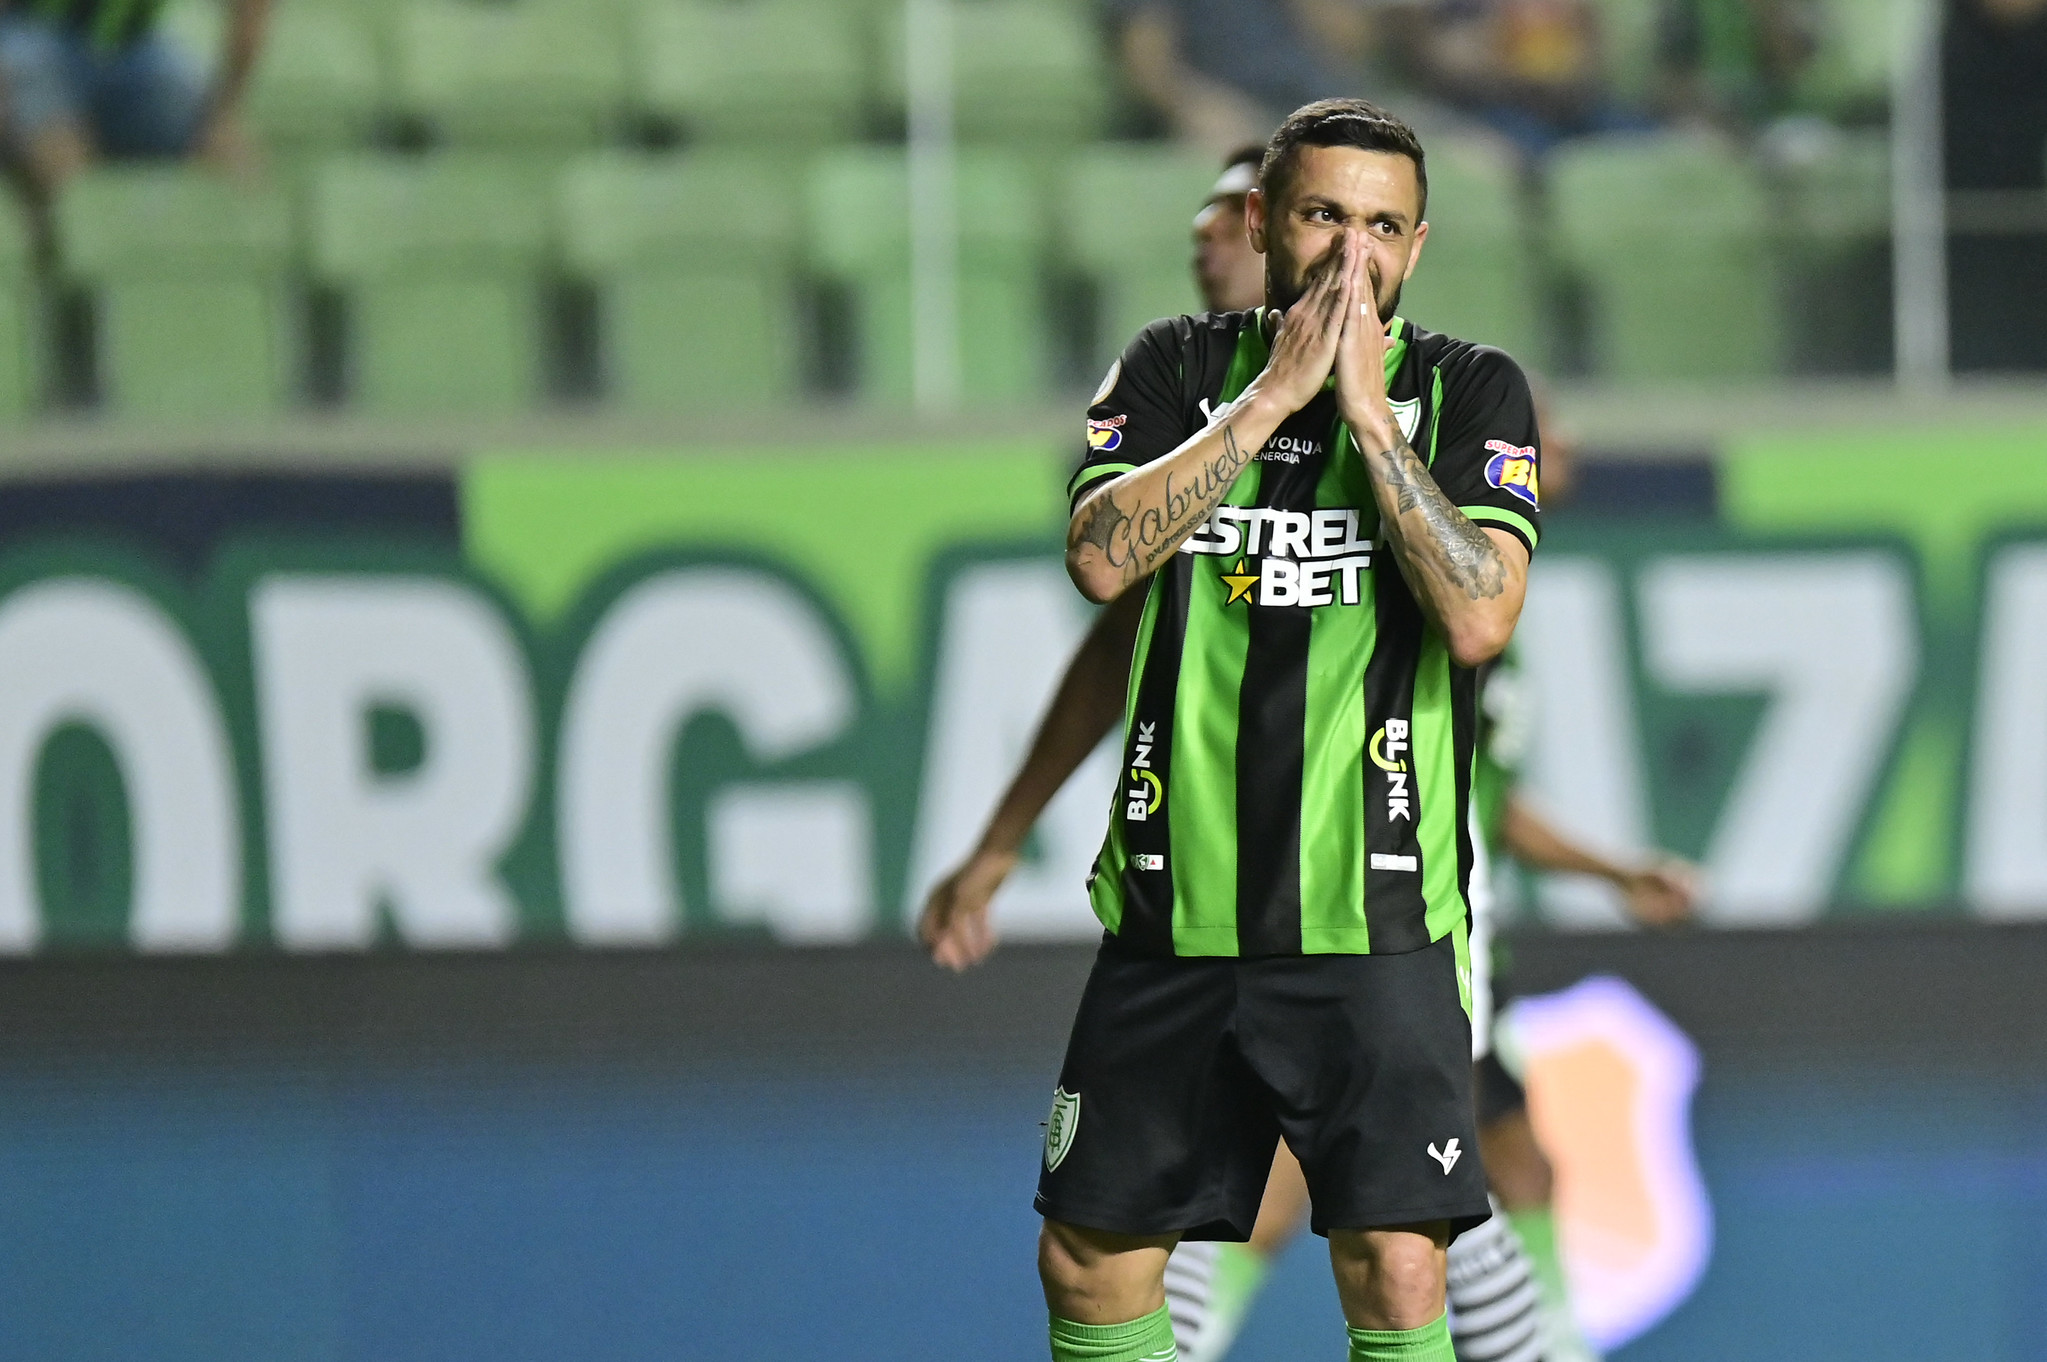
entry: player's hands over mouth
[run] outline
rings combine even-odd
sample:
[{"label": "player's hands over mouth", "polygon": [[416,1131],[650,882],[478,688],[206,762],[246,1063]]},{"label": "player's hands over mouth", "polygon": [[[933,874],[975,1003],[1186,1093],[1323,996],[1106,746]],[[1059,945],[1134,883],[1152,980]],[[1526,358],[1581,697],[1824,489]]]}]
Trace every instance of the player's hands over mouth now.
[{"label": "player's hands over mouth", "polygon": [[918,936],[930,952],[935,963],[959,973],[982,962],[992,953],[998,938],[989,920],[990,900],[1019,861],[1015,853],[977,852],[935,885],[927,899],[918,923]]},{"label": "player's hands over mouth", "polygon": [[1651,927],[1670,927],[1689,920],[1695,909],[1699,883],[1698,869],[1679,857],[1665,857],[1650,864],[1626,872],[1619,882],[1627,910],[1638,922]]},{"label": "player's hands over mouth", "polygon": [[1310,267],[1308,286],[1301,298],[1283,315],[1265,368],[1244,393],[1247,399],[1268,398],[1288,415],[1301,409],[1320,392],[1336,360],[1343,315],[1349,303],[1342,250],[1336,247]]},{"label": "player's hands over mouth", "polygon": [[1340,410],[1354,430],[1376,430],[1382,422],[1397,433],[1388,402],[1384,366],[1387,343],[1384,320],[1378,316],[1376,299],[1378,283],[1366,244],[1355,230],[1349,230],[1344,235],[1344,260],[1351,306],[1346,306],[1334,369]]}]

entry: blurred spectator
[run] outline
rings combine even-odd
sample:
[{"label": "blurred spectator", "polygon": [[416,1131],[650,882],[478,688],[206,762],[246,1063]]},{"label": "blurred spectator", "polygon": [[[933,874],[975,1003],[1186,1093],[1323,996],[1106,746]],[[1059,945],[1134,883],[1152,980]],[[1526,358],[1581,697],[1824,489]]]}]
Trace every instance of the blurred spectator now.
[{"label": "blurred spectator", "polygon": [[67,178],[99,158],[167,158],[195,154],[232,166],[245,163],[250,152],[235,114],[260,48],[271,0],[230,0],[226,50],[211,87],[156,30],[162,0],[0,0],[0,121],[8,157],[38,199],[47,201]]},{"label": "blurred spectator", "polygon": [[1176,136],[1220,155],[1240,144],[1264,140],[1288,112],[1315,99],[1359,93],[1365,81],[1362,67],[1372,48],[1372,0],[1105,0],[1118,26],[1118,45],[1126,80]]},{"label": "blurred spectator", "polygon": [[2047,21],[2047,0],[1954,0],[1942,38],[1946,184],[1951,192],[1950,283],[1952,353],[1956,368],[1980,370],[2047,370],[2047,192]]},{"label": "blurred spectator", "polygon": [[1418,12],[1403,44],[1407,63],[1428,96],[1509,139],[1530,159],[1537,158],[1566,136],[1640,128],[1644,120],[1617,105],[1603,79],[1599,17],[1589,0],[1442,0]]},{"label": "blurred spectator", "polygon": [[1752,128],[1790,110],[1797,84],[1818,51],[1817,18],[1807,0],[1663,0],[1659,16],[1658,53],[1666,84],[1666,98],[1671,113],[1733,129]]}]

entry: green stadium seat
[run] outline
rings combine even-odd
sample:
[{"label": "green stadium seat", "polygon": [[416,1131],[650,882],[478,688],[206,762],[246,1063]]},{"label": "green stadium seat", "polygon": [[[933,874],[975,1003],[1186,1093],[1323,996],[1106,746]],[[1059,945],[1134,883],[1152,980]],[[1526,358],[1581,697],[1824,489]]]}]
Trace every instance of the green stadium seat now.
[{"label": "green stadium seat", "polygon": [[1619,380],[1680,380],[1758,375],[1775,372],[1783,354],[1783,325],[1776,298],[1776,266],[1771,217],[1761,179],[1738,154],[1705,137],[1612,137],[1566,145],[1552,158],[1549,186],[1556,245],[1589,291],[1595,368],[1602,377]]},{"label": "green stadium seat", "polygon": [[[969,401],[1028,401],[1045,391],[1049,348],[1039,271],[1044,249],[1043,204],[1026,169],[1014,158],[991,152],[969,152],[958,157],[956,181],[959,270],[957,296],[962,393]],[[912,348],[908,176],[904,153],[880,148],[857,148],[821,155],[810,178],[810,252],[817,270],[850,286],[855,300],[859,353],[859,385],[865,396],[885,401],[906,401],[912,389]]]},{"label": "green stadium seat", "polygon": [[1403,290],[1401,312],[1422,327],[1504,349],[1528,366],[1543,368],[1547,359],[1538,320],[1538,277],[1513,162],[1490,144],[1439,137],[1428,148],[1430,228],[1419,266]]},{"label": "green stadium seat", "polygon": [[1191,224],[1220,173],[1213,159],[1176,150],[1134,145],[1106,145],[1078,153],[1067,171],[1061,216],[1068,257],[1094,282],[1100,302],[1092,360],[1104,367],[1148,323],[1161,317],[1201,311],[1202,304],[1191,270]]},{"label": "green stadium seat", "polygon": [[383,106],[382,76],[374,33],[355,5],[317,0],[289,0],[274,11],[244,105],[252,127],[270,149],[286,157],[337,151],[369,143]]},{"label": "green stadium seat", "polygon": [[682,127],[693,140],[771,147],[808,146],[855,139],[861,131],[866,78],[858,16],[808,0],[660,0],[639,12],[630,62],[635,104],[645,113]]},{"label": "green stadium seat", "polygon": [[1819,0],[1812,17],[1817,49],[1800,74],[1794,93],[1796,105],[1805,110],[1862,123],[1878,121],[1888,108],[1896,42],[1896,9],[1888,0]]},{"label": "green stadium seat", "polygon": [[562,252],[570,273],[596,284],[600,302],[600,335],[610,393],[625,408],[644,410],[756,405],[796,396],[799,384],[795,278],[802,245],[802,221],[791,205],[800,200],[800,183],[761,158],[737,152],[704,151],[678,156],[595,155],[569,168],[562,185]]},{"label": "green stadium seat", "polygon": [[97,303],[98,356],[104,395],[111,408],[128,415],[164,418],[209,418],[258,414],[281,408],[290,393],[291,354],[287,281],[292,239],[288,205],[276,191],[235,183],[200,170],[176,167],[119,167],[94,170],[72,180],[57,203],[55,219],[59,252],[66,275],[89,286]]},{"label": "green stadium seat", "polygon": [[[1002,144],[1022,150],[1089,142],[1101,134],[1114,81],[1104,58],[1102,36],[1087,8],[1063,0],[956,0],[951,4],[956,134],[964,141]],[[900,5],[883,10],[880,78],[883,97],[899,113],[906,107],[903,16]]]},{"label": "green stadium seat", "polygon": [[480,0],[416,0],[397,14],[393,33],[396,97],[403,111],[423,121],[438,139],[456,147],[572,149],[597,144],[615,129],[623,108],[625,92],[623,38],[615,13],[571,0],[520,0],[516,3],[484,3]]},{"label": "green stadium seat", "polygon": [[11,196],[0,204],[0,425],[18,424],[33,411],[40,372],[36,322],[38,294],[35,285],[31,241],[27,227]]},{"label": "green stadium seat", "polygon": [[309,254],[315,275],[338,288],[347,303],[352,399],[361,409],[384,414],[503,414],[533,407],[540,397],[543,329],[540,275],[550,236],[550,181],[526,164],[488,156],[449,154],[424,158],[358,157],[329,162],[315,176],[311,197]]}]

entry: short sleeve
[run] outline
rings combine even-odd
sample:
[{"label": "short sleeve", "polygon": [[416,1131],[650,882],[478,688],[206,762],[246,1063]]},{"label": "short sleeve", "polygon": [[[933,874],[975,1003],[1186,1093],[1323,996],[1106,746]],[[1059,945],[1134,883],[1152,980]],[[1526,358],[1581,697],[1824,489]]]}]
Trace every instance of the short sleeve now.
[{"label": "short sleeve", "polygon": [[1105,481],[1170,453],[1189,436],[1187,410],[1183,395],[1183,345],[1179,330],[1183,319],[1162,319],[1144,328],[1105,374],[1088,409],[1083,457],[1068,486],[1070,507]]},{"label": "short sleeve", "polygon": [[1540,534],[1540,439],[1532,393],[1524,374],[1509,355],[1488,347],[1474,347],[1441,367],[1442,406],[1428,457],[1432,474],[1445,495],[1474,523],[1515,534],[1533,556]]}]

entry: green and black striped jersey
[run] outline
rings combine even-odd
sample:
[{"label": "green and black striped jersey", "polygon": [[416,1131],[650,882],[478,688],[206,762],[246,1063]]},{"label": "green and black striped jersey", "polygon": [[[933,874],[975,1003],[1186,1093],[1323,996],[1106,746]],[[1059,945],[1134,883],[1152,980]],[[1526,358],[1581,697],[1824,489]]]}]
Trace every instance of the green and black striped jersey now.
[{"label": "green and black striped jersey", "polygon": [[[1426,947],[1464,924],[1471,857],[1468,816],[1477,725],[1477,673],[1454,665],[1378,538],[1378,514],[1363,462],[1328,389],[1278,427],[1207,522],[1151,580],[1132,662],[1121,781],[1089,894],[1106,928],[1134,949],[1187,956],[1397,953]],[[1388,394],[1404,432],[1447,496],[1475,522],[1514,533],[1533,550],[1539,534],[1537,425],[1526,377],[1506,354],[1394,321],[1387,360]],[[1109,478],[1167,454],[1203,427],[1263,369],[1268,353],[1261,311],[1165,319],[1144,329],[1111,371],[1088,415],[1088,454],[1069,487],[1075,504]]]}]

